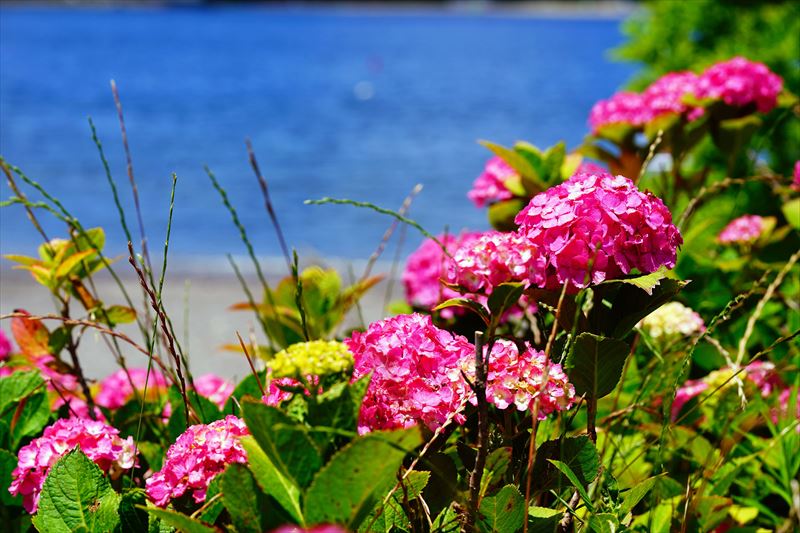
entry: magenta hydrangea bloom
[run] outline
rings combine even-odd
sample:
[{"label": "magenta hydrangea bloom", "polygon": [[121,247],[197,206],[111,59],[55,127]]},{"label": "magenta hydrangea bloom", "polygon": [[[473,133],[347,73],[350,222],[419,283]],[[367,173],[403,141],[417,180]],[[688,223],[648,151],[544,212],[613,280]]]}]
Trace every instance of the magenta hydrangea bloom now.
[{"label": "magenta hydrangea bloom", "polygon": [[691,71],[668,73],[657,80],[646,89],[643,94],[643,99],[651,119],[666,113],[674,113],[679,114],[688,113],[690,120],[696,119],[703,114],[703,109],[691,107],[684,102],[684,97],[688,95],[697,95],[699,77]]},{"label": "magenta hydrangea bloom", "polygon": [[686,381],[683,386],[676,391],[676,395],[671,407],[671,418],[674,422],[676,420],[680,411],[687,402],[693,398],[698,396],[703,392],[709,388],[709,384],[702,379]]},{"label": "magenta hydrangea bloom", "polygon": [[796,161],[794,166],[793,177],[792,188],[796,190],[800,190],[800,160]]},{"label": "magenta hydrangea bloom", "polygon": [[723,244],[736,243],[751,243],[757,239],[762,233],[764,229],[764,221],[763,217],[756,215],[744,215],[733,220],[722,230],[718,237],[718,241]]},{"label": "magenta hydrangea bloom", "polygon": [[759,112],[766,113],[773,109],[777,104],[777,96],[782,91],[783,83],[782,78],[773,72],[764,64],[750,61],[742,57],[735,57],[730,60],[718,63],[705,70],[701,75],[697,83],[698,96],[702,98],[709,98],[720,99],[730,106],[740,107],[754,104]]},{"label": "magenta hydrangea bloom", "polygon": [[605,173],[591,174],[576,174],[567,181],[538,194],[515,218],[520,233],[532,241],[545,257],[547,268],[545,285],[549,288],[556,288],[568,282],[573,290],[631,273],[635,269],[642,273],[650,273],[665,265],[671,269],[675,265],[677,249],[682,243],[682,237],[672,222],[671,214],[662,201],[648,192],[640,192],[630,179]]},{"label": "magenta hydrangea bloom", "polygon": [[283,402],[292,398],[293,393],[280,388],[283,387],[302,387],[302,384],[298,381],[292,378],[284,377],[285,378],[270,379],[269,381],[268,390],[261,400],[267,405],[276,406]]},{"label": "magenta hydrangea bloom", "polygon": [[129,368],[126,370],[120,370],[107,377],[99,383],[99,389],[94,398],[96,405],[110,409],[119,409],[134,397],[134,388],[140,392],[144,390],[145,385],[147,381],[148,397],[154,397],[165,392],[168,387],[168,382],[162,373],[155,368],[151,368],[147,379],[147,368]]},{"label": "magenta hydrangea bloom", "polygon": [[607,168],[599,164],[589,161],[583,161],[578,167],[574,174],[600,174],[609,172]]},{"label": "magenta hydrangea bloom", "polygon": [[648,122],[652,117],[643,95],[638,93],[630,92],[618,92],[608,99],[597,102],[591,110],[589,120],[593,133],[598,133],[601,128],[616,124],[627,124],[633,126],[640,126]]},{"label": "magenta hydrangea bloom", "polygon": [[[443,301],[460,296],[457,292],[443,285],[440,280],[445,278],[448,265],[452,260],[444,254],[441,246],[431,239],[425,239],[417,250],[408,257],[402,279],[405,290],[406,300],[411,306],[422,309],[430,310]],[[477,232],[472,232],[459,235],[441,235],[437,238],[451,255],[461,246],[478,239],[483,233]],[[444,309],[441,315],[448,319],[454,315],[452,309]]]},{"label": "magenta hydrangea bloom", "polygon": [[495,202],[509,199],[513,197],[513,193],[506,187],[505,181],[517,175],[517,172],[502,159],[498,156],[494,156],[488,161],[482,174],[479,175],[474,182],[472,188],[467,194],[468,198],[479,208]]},{"label": "magenta hydrangea bloom", "polygon": [[198,394],[208,399],[222,409],[232,393],[234,389],[234,385],[226,380],[214,374],[206,374],[193,380],[195,389]]},{"label": "magenta hydrangea bloom", "polygon": [[2,329],[0,329],[0,362],[4,361],[8,359],[10,355],[12,350],[12,346],[10,340],[6,336]]},{"label": "magenta hydrangea bloom", "polygon": [[370,324],[365,332],[353,332],[352,336],[344,341],[355,357],[353,380],[372,373],[371,381],[364,398],[359,417],[359,432],[363,434],[373,430],[403,428],[421,423],[434,430],[445,423],[451,416],[460,424],[464,418],[458,412],[462,401],[470,392],[459,372],[464,358],[472,356],[473,346],[463,337],[435,327],[429,315],[411,314],[392,317]]},{"label": "magenta hydrangea bloom", "polygon": [[453,260],[448,262],[448,268],[446,274],[448,282],[462,286],[471,292],[480,292],[489,295],[498,284],[511,281],[522,281],[535,285],[541,284],[544,280],[546,261],[536,245],[523,235],[516,233],[506,233],[490,230],[474,240],[466,241],[453,254]]},{"label": "magenta hydrangea bloom", "polygon": [[247,463],[246,453],[238,438],[250,434],[242,420],[229,414],[226,418],[209,423],[190,426],[168,449],[162,469],[146,480],[146,493],[157,506],[164,507],[172,500],[189,493],[197,504],[205,500],[207,488],[214,477],[225,469],[226,465],[234,463]]},{"label": "magenta hydrangea bloom", "polygon": [[132,468],[135,463],[135,449],[132,436],[122,440],[117,429],[99,421],[94,421],[83,418],[69,418],[58,420],[44,430],[43,434],[19,450],[17,467],[12,472],[12,480],[8,490],[13,495],[23,495],[23,505],[28,513],[34,514],[38,507],[39,497],[47,474],[58,459],[77,446],[90,459],[98,465],[100,469],[114,477],[118,477],[123,471]]},{"label": "magenta hydrangea bloom", "polygon": [[[521,412],[533,409],[535,401],[539,397],[539,419],[543,420],[553,412],[569,409],[575,401],[575,391],[559,364],[547,361],[546,353],[532,349],[528,344],[525,351],[520,354],[517,346],[514,342],[504,339],[496,339],[489,361],[489,372],[487,378],[487,400],[501,410],[513,405]],[[469,376],[474,376],[474,358],[465,359],[465,373]],[[549,369],[546,384],[544,380],[544,374],[549,365]],[[469,402],[476,404],[476,399],[473,394]]]}]

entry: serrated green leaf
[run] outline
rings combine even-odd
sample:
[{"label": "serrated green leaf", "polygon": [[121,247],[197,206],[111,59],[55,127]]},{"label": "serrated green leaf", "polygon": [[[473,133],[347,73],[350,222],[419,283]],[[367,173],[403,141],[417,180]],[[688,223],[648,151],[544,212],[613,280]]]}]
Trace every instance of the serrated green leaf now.
[{"label": "serrated green leaf", "polygon": [[273,497],[292,518],[300,525],[304,525],[304,519],[300,504],[300,489],[288,478],[280,473],[257,443],[254,438],[249,436],[239,439],[247,454],[249,467],[261,489],[267,494]]},{"label": "serrated green leaf", "polygon": [[512,533],[522,528],[527,514],[525,508],[523,497],[517,488],[512,485],[505,485],[495,496],[485,497],[481,500],[479,511],[480,518],[477,524],[479,531],[495,533]]},{"label": "serrated green leaf", "polygon": [[570,481],[553,465],[547,460],[554,459],[568,465],[572,471],[584,486],[588,486],[597,476],[599,471],[600,461],[596,448],[589,438],[585,436],[566,438],[562,440],[551,440],[542,444],[537,450],[533,473],[536,491],[557,490],[563,489]]},{"label": "serrated green leaf", "polygon": [[646,495],[653,487],[659,479],[659,476],[654,476],[642,481],[628,491],[624,493],[622,503],[619,508],[620,516],[624,517],[633,510],[633,509]]},{"label": "serrated green leaf", "polygon": [[217,533],[216,529],[190,517],[190,516],[176,512],[171,510],[152,507],[146,507],[146,512],[159,519],[164,523],[175,528],[182,533]]},{"label": "serrated green leaf", "polygon": [[652,295],[653,291],[668,274],[669,269],[662,265],[658,270],[649,274],[632,277],[614,279],[603,282],[602,284],[623,283],[635,286],[645,291],[648,295]]},{"label": "serrated green leaf", "polygon": [[35,371],[18,371],[0,379],[0,414],[4,414],[11,405],[28,396],[44,385],[44,381],[39,373]]},{"label": "serrated green leaf", "polygon": [[597,399],[605,396],[614,390],[621,377],[623,367],[631,348],[625,343],[617,339],[602,337],[588,333],[582,333],[576,339],[566,361],[566,372],[575,388],[577,395],[585,395],[589,398]]},{"label": "serrated green leaf", "polygon": [[77,448],[63,456],[53,465],[43,485],[39,501],[37,514],[33,518],[33,524],[39,531],[49,533],[72,532],[90,532],[105,533],[114,530],[119,524],[119,516],[117,511],[121,498],[111,487],[100,469]]},{"label": "serrated green leaf", "polygon": [[121,499],[118,510],[120,521],[119,533],[136,533],[148,530],[148,518],[147,514],[141,507],[145,505],[147,501],[144,490],[140,489],[134,489],[123,493]]},{"label": "serrated green leaf", "polygon": [[12,478],[12,472],[16,467],[18,463],[18,457],[6,450],[0,449],[0,503],[6,506],[22,506],[22,497],[11,495],[6,488],[10,486]]},{"label": "serrated green leaf", "polygon": [[398,531],[412,531],[411,524],[403,507],[403,502],[411,502],[419,497],[430,478],[430,472],[422,471],[411,471],[403,482],[403,487],[397,489],[384,507],[380,501],[363,523],[359,531],[365,533],[371,533],[379,531],[389,532]]},{"label": "serrated green leaf", "polygon": [[608,513],[599,513],[591,515],[588,522],[590,530],[596,533],[618,533],[621,529],[618,518],[614,514]]},{"label": "serrated green leaf", "polygon": [[422,439],[417,427],[389,432],[376,431],[355,439],[349,444],[337,452],[315,477],[307,491],[304,506],[307,524],[335,523],[343,524],[352,529],[356,529],[376,504],[395,483],[397,471],[408,452],[421,444]]},{"label": "serrated green leaf", "polygon": [[522,175],[526,177],[535,175],[536,171],[527,159],[515,150],[503,146],[486,140],[482,140],[478,142],[505,161],[511,167]]},{"label": "serrated green leaf", "polygon": [[585,504],[591,509],[591,501],[585,488],[577,476],[567,464],[557,460],[551,459],[547,460],[552,464],[567,477],[571,483],[578,491]]},{"label": "serrated green leaf", "polygon": [[263,519],[260,512],[259,497],[261,493],[250,471],[243,465],[234,463],[227,466],[221,477],[220,485],[222,490],[224,505],[231,517],[232,522],[238,533],[259,533],[264,530]]},{"label": "serrated green leaf", "polygon": [[563,513],[559,510],[542,507],[531,506],[528,511],[528,529],[529,533],[554,533],[556,527],[562,519]]},{"label": "serrated green leaf", "polygon": [[21,443],[24,438],[39,434],[43,428],[47,425],[52,415],[52,411],[50,405],[50,401],[46,392],[41,392],[25,398],[23,407],[16,416],[16,423],[13,428],[11,436],[12,445],[15,449]]}]

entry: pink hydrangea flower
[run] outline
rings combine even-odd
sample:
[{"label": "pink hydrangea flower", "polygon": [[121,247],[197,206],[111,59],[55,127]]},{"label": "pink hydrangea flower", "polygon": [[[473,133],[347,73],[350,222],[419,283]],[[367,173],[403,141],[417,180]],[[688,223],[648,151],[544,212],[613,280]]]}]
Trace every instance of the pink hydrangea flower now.
[{"label": "pink hydrangea flower", "polygon": [[[58,409],[62,406],[67,405],[70,416],[87,419],[91,419],[87,402],[81,397],[73,395],[62,395],[57,398],[53,406],[54,409]],[[95,406],[94,411],[95,417],[93,419],[105,422],[108,420],[97,406]]]},{"label": "pink hydrangea flower", "polygon": [[223,419],[207,424],[201,424],[190,426],[167,451],[162,469],[146,480],[146,492],[153,502],[163,508],[173,499],[189,493],[197,504],[205,500],[208,485],[215,476],[223,471],[229,463],[247,463],[246,453],[238,438],[249,434],[244,422],[232,414]]},{"label": "pink hydrangea flower", "polygon": [[602,174],[608,172],[607,168],[599,164],[589,161],[582,162],[574,173],[575,174]]},{"label": "pink hydrangea flower", "polygon": [[718,63],[705,70],[701,75],[697,83],[698,95],[702,98],[709,98],[720,99],[730,106],[740,107],[754,104],[759,112],[766,113],[773,109],[777,104],[777,96],[782,90],[783,81],[781,77],[774,73],[764,64],[750,61],[742,57],[735,57],[730,60]]},{"label": "pink hydrangea flower", "polygon": [[100,382],[98,391],[94,398],[97,405],[110,409],[119,409],[134,397],[134,386],[137,391],[143,391],[147,381],[148,396],[152,397],[164,393],[168,387],[168,382],[162,373],[155,368],[151,368],[148,381],[146,368],[127,368],[127,375],[125,370],[120,370],[112,374]]},{"label": "pink hydrangea flower", "polygon": [[633,126],[640,126],[648,122],[652,117],[646,102],[642,94],[631,92],[618,92],[608,99],[597,102],[591,110],[589,120],[593,133],[598,133],[601,128],[616,124],[627,124]]},{"label": "pink hydrangea flower", "polygon": [[447,277],[448,282],[462,286],[471,292],[482,292],[489,295],[498,284],[511,281],[522,281],[536,285],[543,283],[546,262],[537,245],[521,234],[490,231],[473,240],[466,242],[453,253],[453,260],[448,262]]},{"label": "pink hydrangea flower", "polygon": [[8,359],[10,355],[12,350],[12,346],[10,340],[6,336],[2,329],[0,329],[0,362],[4,361]]},{"label": "pink hydrangea flower", "polygon": [[800,190],[800,160],[796,161],[794,166],[793,177],[792,188],[796,190]]},{"label": "pink hydrangea flower", "polygon": [[703,114],[703,108],[694,108],[684,103],[684,97],[688,95],[696,95],[698,91],[697,86],[700,78],[695,74],[688,71],[668,73],[657,80],[646,89],[643,94],[643,99],[649,111],[650,116],[654,118],[666,113],[684,114],[688,112],[690,120],[696,119]]},{"label": "pink hydrangea flower", "polygon": [[[430,310],[443,301],[460,296],[457,292],[443,285],[440,280],[445,277],[448,265],[452,260],[445,255],[441,247],[431,239],[426,239],[415,252],[408,257],[402,277],[407,302],[412,306],[421,309]],[[448,253],[452,254],[461,246],[478,239],[483,233],[477,232],[472,232],[459,235],[441,235],[436,238],[447,248]],[[453,309],[446,309],[442,311],[442,317],[449,318],[453,316]]]},{"label": "pink hydrangea flower", "polygon": [[359,417],[359,432],[363,434],[373,430],[403,428],[421,423],[434,430],[452,417],[460,423],[465,419],[458,412],[462,401],[470,392],[460,374],[461,362],[473,354],[473,347],[465,338],[435,327],[428,315],[411,314],[392,317],[370,324],[365,332],[353,332],[352,336],[344,341],[354,356],[355,364],[353,379],[356,380],[372,372],[372,377],[362,405]]},{"label": "pink hydrangea flower", "polygon": [[638,190],[632,181],[624,177],[600,174],[576,174],[567,181],[538,194],[515,218],[520,234],[524,235],[537,246],[545,258],[547,267],[546,284],[547,288],[555,288],[568,282],[573,290],[631,273],[634,268],[643,273],[653,272],[663,265],[671,268],[675,266],[677,248],[682,244],[682,237],[672,222],[671,214],[662,201],[648,192],[644,193]]},{"label": "pink hydrangea flower", "polygon": [[705,381],[700,379],[686,381],[683,386],[676,391],[676,395],[671,407],[671,417],[674,422],[683,406],[691,399],[698,396],[703,392],[709,388],[709,384]]},{"label": "pink hydrangea flower", "polygon": [[233,384],[222,378],[214,374],[206,374],[193,380],[195,389],[198,394],[208,399],[222,409],[235,388]]},{"label": "pink hydrangea flower", "polygon": [[[513,405],[520,411],[533,409],[536,398],[539,398],[539,419],[544,420],[551,412],[569,409],[575,401],[575,391],[559,364],[550,362],[546,384],[543,382],[545,371],[548,366],[545,354],[526,345],[526,350],[520,354],[516,344],[507,339],[496,339],[489,361],[486,396],[488,401],[501,410]],[[466,374],[474,378],[474,357],[464,360]],[[476,405],[477,401],[473,394],[469,402]]]},{"label": "pink hydrangea flower", "polygon": [[718,241],[723,244],[736,243],[750,243],[756,240],[761,234],[764,228],[764,220],[761,216],[755,215],[745,215],[731,221],[722,231],[718,237]]},{"label": "pink hydrangea flower", "polygon": [[41,437],[35,439],[18,451],[18,465],[12,473],[12,481],[8,490],[13,495],[22,495],[24,508],[31,514],[36,512],[40,495],[44,481],[51,468],[59,458],[77,446],[90,459],[98,465],[100,469],[114,477],[118,476],[122,471],[132,468],[135,463],[135,449],[132,436],[122,440],[117,429],[99,421],[94,421],[83,418],[60,419],[45,429]]},{"label": "pink hydrangea flower", "polygon": [[276,406],[283,402],[292,398],[293,393],[280,388],[283,387],[302,387],[302,384],[298,381],[292,378],[284,377],[285,378],[270,379],[267,394],[262,397],[263,402],[268,405]]},{"label": "pink hydrangea flower", "polygon": [[479,208],[492,203],[512,198],[514,194],[505,186],[505,181],[518,173],[502,159],[498,156],[494,156],[488,161],[482,174],[474,181],[472,189],[467,194],[468,198]]}]

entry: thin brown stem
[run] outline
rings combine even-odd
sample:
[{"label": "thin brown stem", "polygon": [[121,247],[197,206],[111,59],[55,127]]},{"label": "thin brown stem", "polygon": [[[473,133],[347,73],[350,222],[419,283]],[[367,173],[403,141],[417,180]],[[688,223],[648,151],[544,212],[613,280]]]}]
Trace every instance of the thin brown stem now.
[{"label": "thin brown stem", "polygon": [[477,401],[478,420],[477,451],[474,467],[469,478],[469,491],[470,497],[466,524],[467,530],[474,531],[480,503],[480,489],[483,472],[488,454],[488,440],[489,424],[488,401],[486,397],[486,390],[489,353],[484,354],[484,342],[483,333],[479,331],[475,333],[475,374],[474,391]]}]

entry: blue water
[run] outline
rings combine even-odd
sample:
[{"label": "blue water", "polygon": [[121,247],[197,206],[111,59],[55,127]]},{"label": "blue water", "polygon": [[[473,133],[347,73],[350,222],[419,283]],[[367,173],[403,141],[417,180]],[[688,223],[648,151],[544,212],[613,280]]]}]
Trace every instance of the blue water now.
[{"label": "blue water", "polygon": [[[237,234],[202,168],[207,163],[227,188],[261,255],[277,255],[279,250],[246,158],[244,137],[251,137],[291,247],[343,257],[367,257],[390,221],[370,212],[349,207],[305,206],[302,200],[324,196],[349,197],[397,208],[416,183],[425,184],[410,213],[431,231],[486,228],[485,212],[472,207],[465,195],[489,154],[475,140],[484,138],[507,144],[523,138],[543,147],[562,139],[574,147],[586,132],[586,117],[592,104],[620,87],[632,73],[632,66],[609,62],[606,51],[620,43],[619,20],[594,20],[474,16],[423,11],[396,13],[373,11],[251,7],[222,9],[124,10],[0,9],[0,153],[59,197],[88,226],[106,226],[112,251],[124,251],[124,239],[86,119],[93,116],[127,207],[133,206],[109,82],[114,77],[120,88],[146,226],[153,247],[161,247],[166,221],[171,172],[179,175],[171,250],[182,257],[244,252]],[[19,207],[0,209],[2,252],[32,252],[38,238]],[[41,215],[51,236],[63,233],[62,227]],[[4,199],[11,194],[5,182],[0,188]],[[137,234],[132,208],[128,220]],[[409,233],[410,247],[419,239]]]}]

